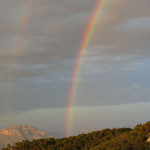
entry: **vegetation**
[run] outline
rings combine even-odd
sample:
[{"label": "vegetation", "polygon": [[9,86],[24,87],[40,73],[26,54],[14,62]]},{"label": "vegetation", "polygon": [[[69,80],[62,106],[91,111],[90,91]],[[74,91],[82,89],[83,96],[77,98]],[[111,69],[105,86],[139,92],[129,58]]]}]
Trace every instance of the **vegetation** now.
[{"label": "vegetation", "polygon": [[7,148],[3,148],[3,150],[150,150],[150,143],[146,142],[149,137],[150,129],[150,122],[148,122],[143,125],[139,124],[133,129],[128,128],[110,129],[106,129],[99,131],[95,131],[91,133],[78,135],[79,136],[73,136],[68,138],[56,139],[52,138],[46,139],[42,139],[30,141],[25,140],[21,142],[15,144],[14,146],[8,145]]}]

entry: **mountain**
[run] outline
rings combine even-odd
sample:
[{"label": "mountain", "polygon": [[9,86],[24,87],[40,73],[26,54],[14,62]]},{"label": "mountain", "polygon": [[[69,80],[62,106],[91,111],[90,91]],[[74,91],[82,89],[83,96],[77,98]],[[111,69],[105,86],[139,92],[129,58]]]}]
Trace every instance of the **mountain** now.
[{"label": "mountain", "polygon": [[146,122],[148,123],[136,125],[134,129],[128,128],[124,128],[104,129],[100,131],[96,131],[89,133],[85,134],[81,134],[77,136],[73,136],[66,138],[57,139],[51,138],[45,139],[41,139],[30,141],[23,141],[19,143],[17,143],[13,146],[9,146],[8,148],[4,148],[3,150],[27,150],[25,149],[32,150],[150,150],[150,122]]},{"label": "mountain", "polygon": [[11,144],[12,145],[17,142],[21,142],[23,140],[28,140],[30,141],[34,139],[48,138],[52,136],[50,136],[46,133],[39,130],[34,127],[31,127],[27,125],[23,124],[22,125],[14,126],[8,128],[2,129],[0,131],[0,149],[4,147],[8,144]]}]

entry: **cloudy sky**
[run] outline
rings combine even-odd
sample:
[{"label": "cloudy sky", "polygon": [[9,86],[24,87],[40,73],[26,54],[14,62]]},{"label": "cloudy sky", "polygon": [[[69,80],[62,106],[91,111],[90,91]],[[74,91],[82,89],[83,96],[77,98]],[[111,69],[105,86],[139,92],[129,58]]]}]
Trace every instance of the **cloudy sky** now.
[{"label": "cloudy sky", "polygon": [[[1,122],[4,120],[10,124],[21,123],[25,123],[36,126],[57,136],[65,134],[65,126],[66,114],[69,90],[72,78],[73,69],[81,42],[92,13],[98,1],[99,0],[22,0],[1,0],[0,3],[0,116]],[[90,42],[85,52],[82,62],[80,75],[78,79],[76,95],[74,104],[73,127],[73,134],[81,129],[86,129],[91,130],[126,125],[133,125],[141,122],[148,121],[148,106],[150,106],[150,8],[150,0],[107,0],[104,6]],[[45,125],[40,124],[45,121]],[[46,119],[43,119],[44,115]]]}]

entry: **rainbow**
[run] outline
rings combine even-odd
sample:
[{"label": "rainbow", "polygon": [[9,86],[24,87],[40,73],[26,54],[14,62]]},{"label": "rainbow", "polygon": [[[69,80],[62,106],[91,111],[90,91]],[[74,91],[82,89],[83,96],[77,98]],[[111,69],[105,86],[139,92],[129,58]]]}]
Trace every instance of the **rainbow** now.
[{"label": "rainbow", "polygon": [[24,45],[24,40],[27,28],[30,21],[31,16],[31,12],[34,6],[34,0],[28,0],[25,10],[25,13],[24,11],[23,16],[21,16],[20,22],[21,26],[20,24],[20,28],[18,32],[18,33],[20,37],[21,38],[18,38],[16,45],[14,49],[14,62],[18,60],[20,56],[22,49],[23,51]]},{"label": "rainbow", "polygon": [[12,60],[11,60],[14,65],[13,65],[11,73],[10,80],[12,84],[12,85],[9,90],[7,95],[8,95],[6,102],[7,106],[6,111],[11,110],[11,105],[12,107],[11,100],[13,99],[14,95],[13,96],[14,90],[14,88],[12,86],[14,85],[16,78],[17,74],[17,70],[16,65],[18,62],[21,55],[21,53],[25,46],[24,42],[27,29],[28,25],[30,21],[31,15],[31,13],[34,7],[34,1],[36,0],[27,0],[27,2],[25,6],[24,7],[23,11],[25,11],[20,14],[19,22],[17,23],[20,23],[20,28],[19,26],[18,33],[19,37],[16,40],[16,42],[12,48],[13,55],[12,56]]},{"label": "rainbow", "polygon": [[71,132],[72,118],[72,110],[73,104],[75,100],[75,96],[77,84],[78,77],[80,73],[81,63],[82,65],[82,59],[91,39],[97,23],[99,19],[101,13],[105,4],[106,0],[98,0],[98,3],[96,4],[96,8],[95,8],[89,21],[89,23],[87,27],[81,43],[81,45],[78,52],[77,58],[74,69],[73,74],[70,90],[68,98],[67,116],[66,123],[66,137],[69,137]]},{"label": "rainbow", "polygon": [[13,83],[17,75],[17,70],[16,65],[18,62],[21,56],[21,54],[23,50],[25,47],[25,43],[24,43],[27,30],[31,17],[32,12],[35,4],[34,3],[35,0],[28,0],[26,5],[25,6],[24,11],[21,16],[20,19],[20,27],[18,31],[19,38],[16,41],[15,47],[13,49],[13,56],[12,60],[13,64],[15,64],[13,69],[12,72],[12,81]]}]

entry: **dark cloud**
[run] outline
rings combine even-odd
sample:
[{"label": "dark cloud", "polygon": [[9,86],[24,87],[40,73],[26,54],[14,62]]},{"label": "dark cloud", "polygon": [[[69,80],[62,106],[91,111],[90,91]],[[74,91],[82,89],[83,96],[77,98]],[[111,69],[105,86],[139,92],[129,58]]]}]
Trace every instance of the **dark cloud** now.
[{"label": "dark cloud", "polygon": [[[69,59],[75,59],[84,33],[91,13],[97,1],[89,1],[85,3],[85,0],[73,2],[66,0],[59,2],[55,1],[47,2],[39,0],[37,1],[33,1],[34,5],[33,10],[29,13],[28,6],[30,4],[25,1],[19,2],[16,7],[15,2],[11,5],[6,1],[2,1],[1,4],[3,15],[0,16],[2,25],[0,29],[2,34],[0,44],[1,42],[1,49],[4,49],[0,53],[2,63],[14,63],[9,60],[14,56],[18,46],[19,42],[23,43],[22,49],[20,51],[20,56],[19,63],[22,64],[26,63],[30,64],[34,63],[43,64],[49,64],[55,60],[60,62]],[[100,19],[96,27],[96,30],[92,38],[91,45],[103,45],[107,47],[107,49],[97,49],[100,51],[94,55],[97,56],[97,54],[106,56],[121,55],[143,55],[148,56],[149,52],[149,28],[139,30],[138,27],[134,30],[124,31],[123,25],[124,26],[133,20],[134,21],[137,17],[142,22],[142,17],[147,17],[146,20],[150,17],[149,8],[149,1],[145,0],[144,2],[128,1],[121,1],[115,0],[115,2],[106,2],[106,4],[102,11]],[[21,20],[25,18],[25,16],[29,14],[29,20],[27,23],[24,36],[21,42],[20,40],[22,35],[20,35],[19,31],[22,25]],[[146,25],[147,21],[145,21]],[[136,21],[135,26],[136,28]]]},{"label": "dark cloud", "polygon": [[[84,34],[90,17],[95,6],[98,0],[78,0],[74,1],[66,0],[34,0],[28,1],[24,0],[20,1],[16,0],[1,0],[0,5],[0,83],[2,83],[2,94],[3,104],[6,98],[7,102],[11,101],[13,110],[23,110],[50,107],[65,107],[67,102],[67,96],[74,64]],[[112,84],[108,89],[107,84],[103,83],[105,87],[95,84],[96,83],[103,82],[98,78],[98,74],[104,74],[100,77],[106,79],[106,72],[110,72],[107,79],[115,81],[116,72],[122,67],[125,68],[126,64],[140,61],[144,61],[150,57],[150,44],[149,40],[150,36],[150,0],[144,0],[140,1],[134,0],[121,0],[106,1],[106,4],[101,12],[100,17],[86,52],[84,59],[83,68],[84,74],[81,70],[81,74],[88,75],[81,77],[81,82],[84,89],[79,95],[84,98],[83,103],[87,98],[87,105],[91,105],[90,99],[92,95],[96,95],[93,104],[115,104],[119,103],[119,96],[124,98],[120,103],[123,103],[125,96],[134,84],[140,85],[137,80],[124,89],[117,87],[125,87],[120,85],[122,84],[121,79],[127,77],[122,73],[120,75],[119,85]],[[14,97],[11,99],[6,96],[13,87],[15,86]],[[88,88],[91,84],[82,82],[83,81],[89,81],[95,77],[93,88]],[[98,98],[101,94],[97,91],[91,89],[100,88],[102,92],[102,100],[99,102]],[[121,90],[120,94],[111,102],[107,101],[116,94],[118,90]],[[131,102],[135,102],[136,97],[132,96],[137,94],[135,91],[130,93],[130,99],[135,99]],[[107,70],[101,65],[109,65]],[[137,67],[128,67],[130,71]],[[92,91],[91,96],[85,94],[90,92],[88,91]],[[145,94],[148,98],[148,89]],[[33,7],[29,4],[33,2]],[[116,64],[121,67],[116,68]],[[107,91],[111,93],[109,97]],[[115,86],[114,90],[110,89]]]}]

